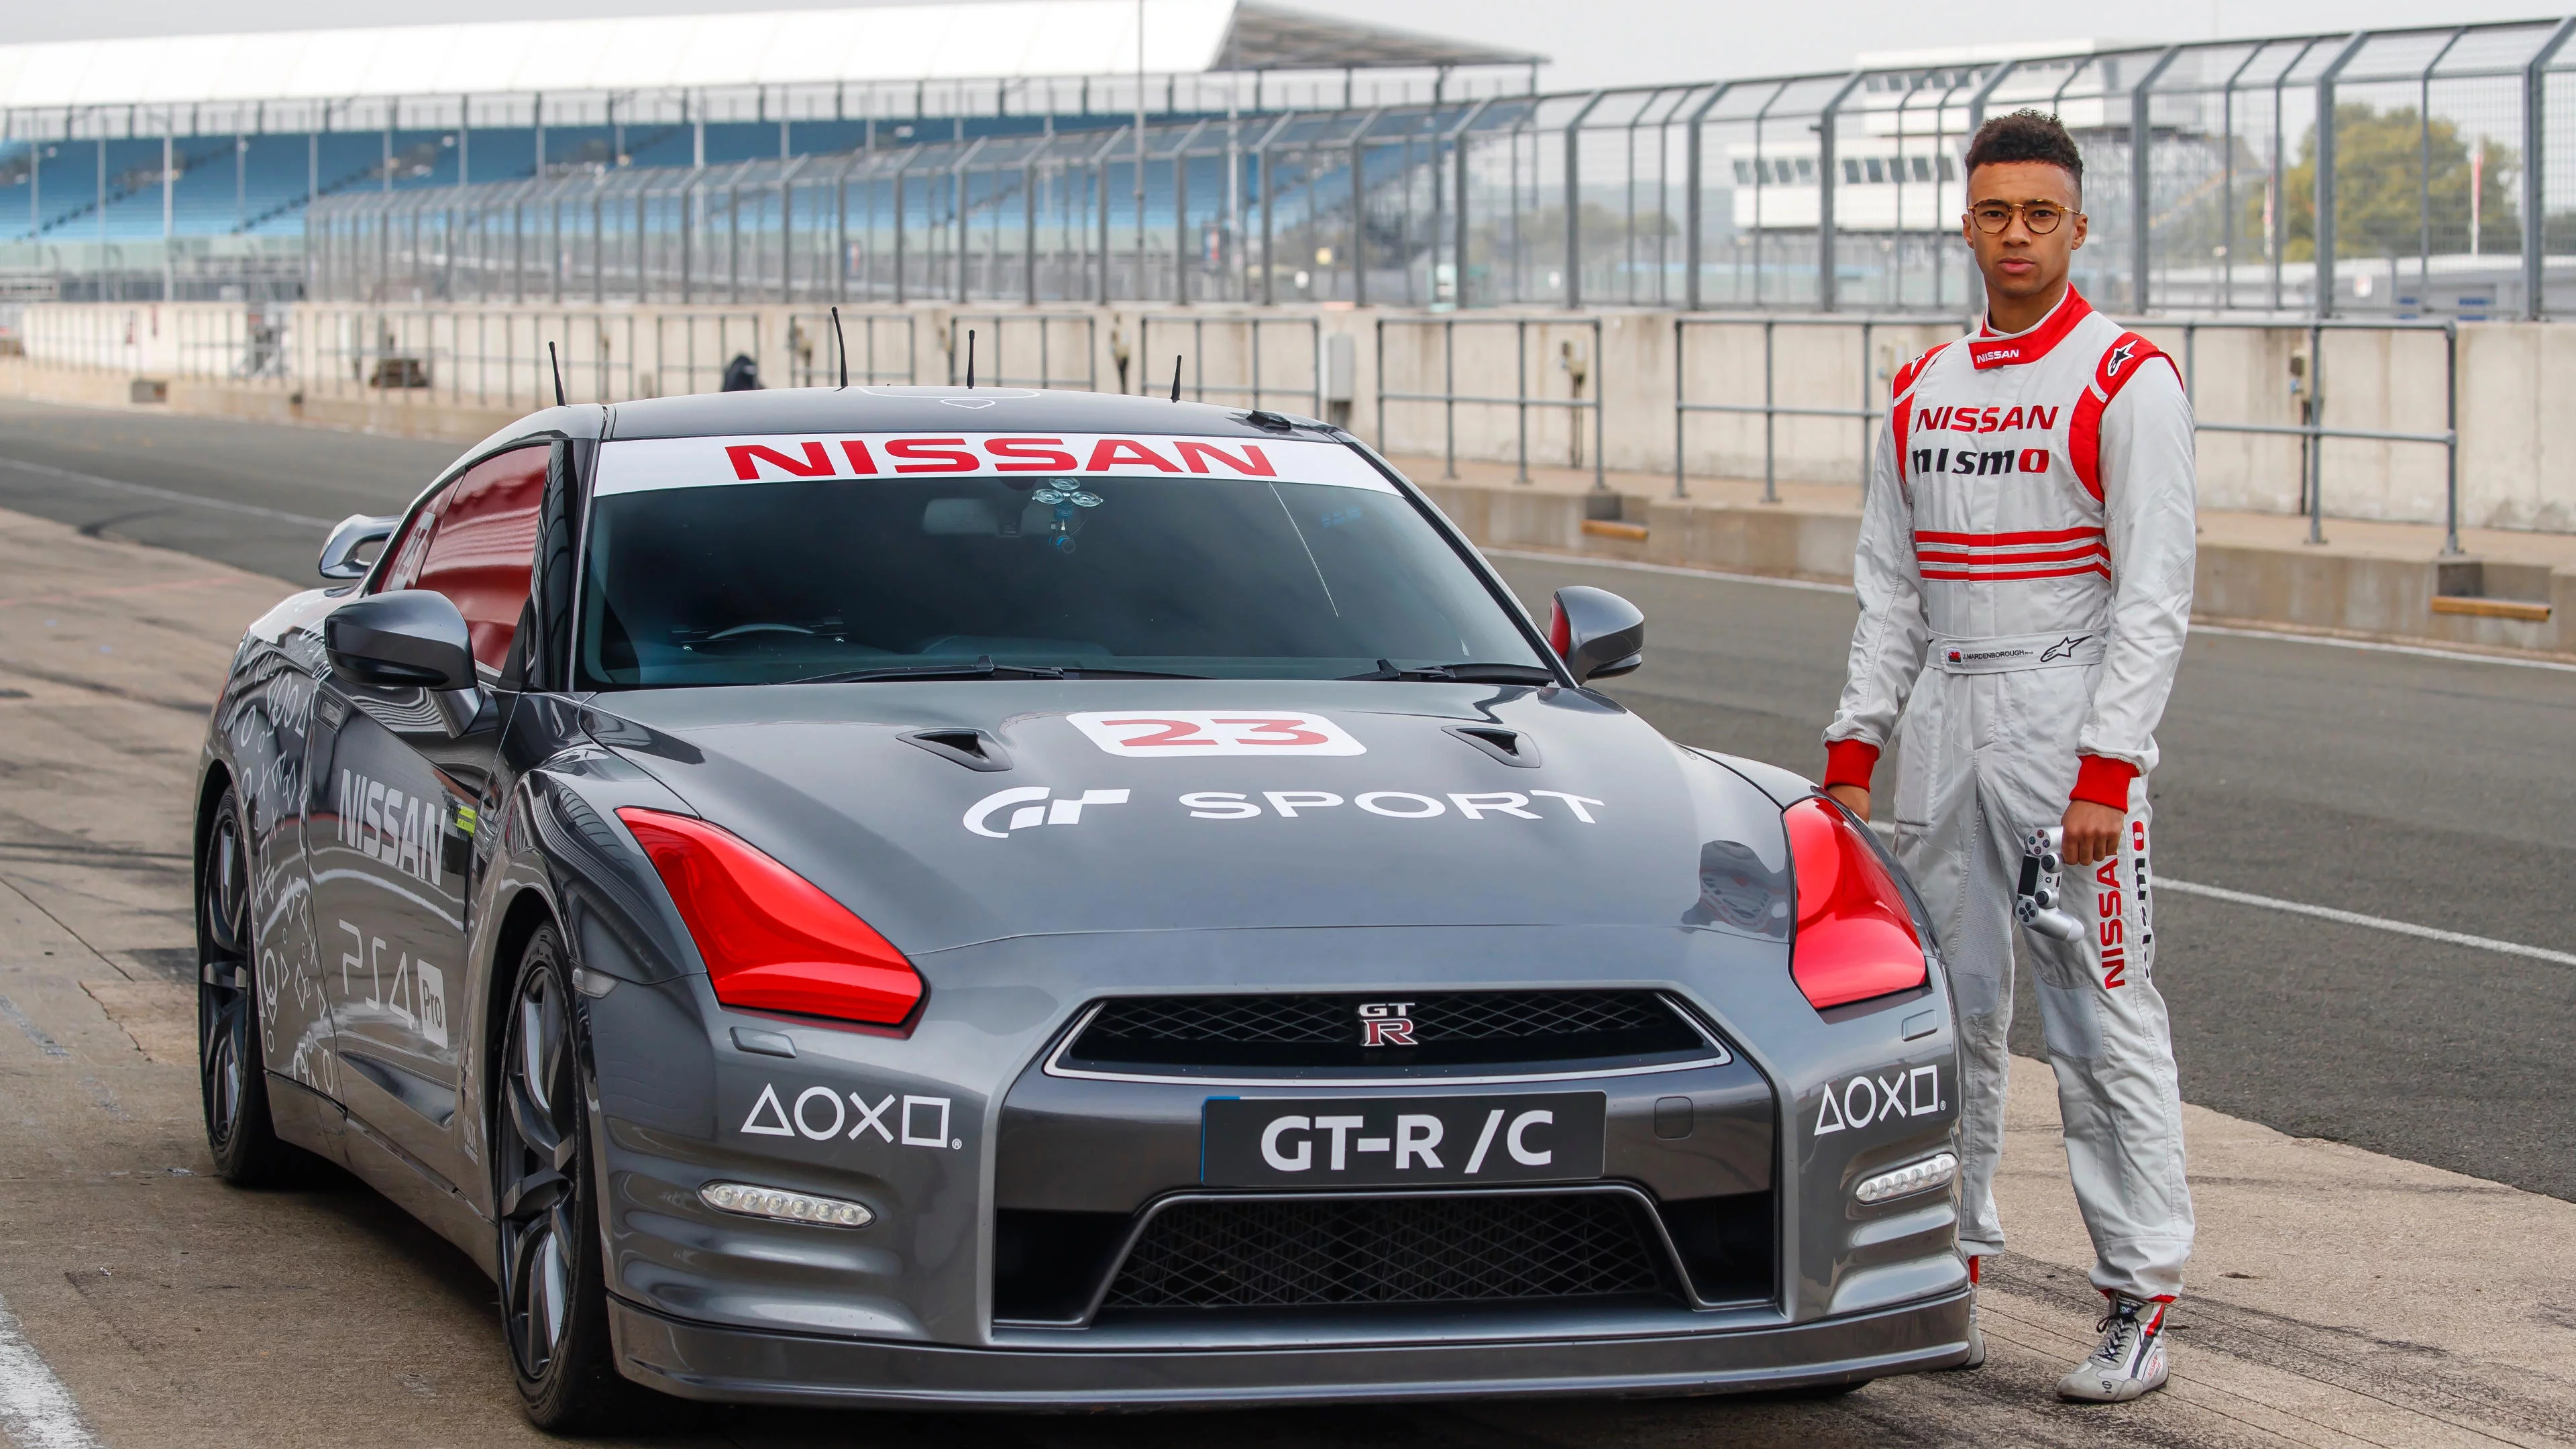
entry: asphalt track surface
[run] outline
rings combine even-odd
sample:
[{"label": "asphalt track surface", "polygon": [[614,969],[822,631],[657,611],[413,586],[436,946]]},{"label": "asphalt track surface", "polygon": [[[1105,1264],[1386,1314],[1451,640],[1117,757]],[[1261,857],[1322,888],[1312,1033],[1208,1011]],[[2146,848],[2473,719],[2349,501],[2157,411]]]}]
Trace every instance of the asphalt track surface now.
[{"label": "asphalt track surface", "polygon": [[[2564,953],[2569,879],[2576,874],[2576,672],[2203,633],[2192,639],[2160,736],[2164,760],[2153,781],[2162,876]],[[2172,1010],[2185,1099],[2231,1115],[2576,1201],[2576,1110],[2566,1089],[2566,1043],[2576,1039],[2576,967],[2168,890],[2158,900],[2158,979]],[[0,402],[0,506],[294,580],[308,580],[322,519],[397,509],[458,451],[452,445],[144,414]],[[1838,694],[1853,605],[1847,593],[1548,559],[1500,558],[1504,573],[1538,607],[1556,585],[1590,583],[1631,597],[1649,617],[1648,665],[1609,691],[1676,738],[1813,772],[1822,766],[1818,732]],[[2025,988],[2014,1031],[2016,1052],[2039,1056],[2038,1014]]]}]

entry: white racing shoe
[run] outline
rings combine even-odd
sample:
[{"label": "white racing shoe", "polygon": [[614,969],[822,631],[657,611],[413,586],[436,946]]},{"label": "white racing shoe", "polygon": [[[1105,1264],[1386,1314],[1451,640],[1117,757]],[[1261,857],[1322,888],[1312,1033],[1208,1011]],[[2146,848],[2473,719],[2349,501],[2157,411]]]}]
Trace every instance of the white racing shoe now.
[{"label": "white racing shoe", "polygon": [[2061,1399],[2082,1402],[2116,1403],[2130,1401],[2163,1387],[2169,1375],[2163,1333],[2166,1304],[2113,1295],[2111,1310],[2096,1327],[2105,1336],[2095,1351],[2059,1380],[2056,1391]]}]

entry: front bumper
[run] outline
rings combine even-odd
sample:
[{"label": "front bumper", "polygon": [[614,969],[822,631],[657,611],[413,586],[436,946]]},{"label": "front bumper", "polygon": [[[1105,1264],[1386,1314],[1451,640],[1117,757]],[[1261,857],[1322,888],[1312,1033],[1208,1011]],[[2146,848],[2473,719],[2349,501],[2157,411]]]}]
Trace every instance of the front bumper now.
[{"label": "front bumper", "polygon": [[1691,1395],[1847,1383],[1955,1365],[1967,1355],[1970,1294],[1961,1290],[1895,1307],[1798,1324],[1648,1335],[1501,1341],[1465,1337],[1436,1343],[1170,1350],[977,1348],[766,1333],[680,1320],[611,1296],[611,1321],[619,1366],[628,1377],[667,1394],[708,1401],[925,1409],[1045,1410],[1224,1406],[1487,1397]]}]

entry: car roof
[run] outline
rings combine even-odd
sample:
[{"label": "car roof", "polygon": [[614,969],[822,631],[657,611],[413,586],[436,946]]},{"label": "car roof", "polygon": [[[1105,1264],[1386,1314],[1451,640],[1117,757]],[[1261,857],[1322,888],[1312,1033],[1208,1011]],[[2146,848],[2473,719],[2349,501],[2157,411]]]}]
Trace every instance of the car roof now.
[{"label": "car roof", "polygon": [[1308,418],[1268,413],[1293,428],[1254,426],[1248,409],[1120,394],[956,385],[778,389],[689,395],[612,404],[604,438],[617,440],[837,432],[938,432],[1141,433],[1259,439],[1302,435],[1318,440],[1335,439],[1334,432]]}]

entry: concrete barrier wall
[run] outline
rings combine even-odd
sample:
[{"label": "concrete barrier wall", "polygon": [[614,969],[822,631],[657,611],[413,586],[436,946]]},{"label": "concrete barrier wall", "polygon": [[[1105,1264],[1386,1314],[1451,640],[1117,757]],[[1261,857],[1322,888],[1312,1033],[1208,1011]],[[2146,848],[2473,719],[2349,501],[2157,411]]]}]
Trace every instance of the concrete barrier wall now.
[{"label": "concrete barrier wall", "polygon": [[[1760,404],[1768,333],[1772,401],[1785,408],[1883,408],[1889,378],[1908,360],[1956,331],[1952,322],[1690,316],[1677,335],[1672,311],[1437,314],[1340,306],[1010,309],[929,305],[845,310],[856,379],[945,381],[963,366],[964,331],[975,329],[983,380],[1118,388],[1165,391],[1178,353],[1186,393],[1249,406],[1257,352],[1264,406],[1314,412],[1319,359],[1332,380],[1323,411],[1391,452],[1670,475],[1677,450],[1675,402]],[[551,397],[544,344],[555,343],[571,397],[602,400],[713,389],[732,354],[754,356],[769,386],[832,381],[836,373],[824,310],[815,306],[373,308],[304,303],[267,314],[289,366],[249,384],[377,411],[426,405],[526,410]],[[2466,526],[2576,532],[2576,415],[2548,401],[2576,378],[2576,327],[2498,322],[2463,327],[2459,357],[2461,522]],[[238,375],[250,330],[241,304],[35,304],[26,310],[29,360],[63,366],[212,381]],[[2192,373],[2199,415],[2207,422],[2295,426],[2314,370],[2295,389],[2291,363],[2309,347],[2305,329],[2158,322],[2142,329]],[[2322,370],[2327,423],[2383,431],[2440,432],[2447,400],[2439,332],[2355,329],[2325,333]],[[2445,450],[2417,443],[2330,439],[2321,444],[2328,516],[2432,524],[2445,515]],[[2207,432],[2199,440],[2204,507],[2292,514],[2304,503],[2301,439]],[[1778,416],[1769,427],[1769,466],[1784,481],[1857,482],[1872,432],[1852,417]],[[1680,419],[1678,450],[1692,476],[1761,478],[1767,457],[1762,417],[1698,412]],[[1484,399],[1454,403],[1377,399],[1382,392]],[[1591,411],[1552,404],[1605,399],[1597,430]]]}]

